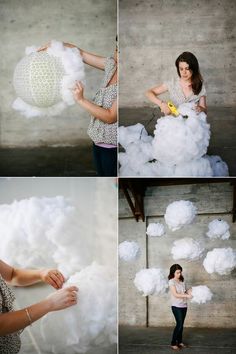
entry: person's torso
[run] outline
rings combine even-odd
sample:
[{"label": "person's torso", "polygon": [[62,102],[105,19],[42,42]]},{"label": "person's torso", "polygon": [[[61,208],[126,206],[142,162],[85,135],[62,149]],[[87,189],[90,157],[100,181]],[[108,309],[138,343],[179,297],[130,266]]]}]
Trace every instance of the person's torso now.
[{"label": "person's torso", "polygon": [[[178,282],[173,279],[172,278],[169,282],[169,285],[174,285],[177,293],[180,294],[184,294],[186,291],[185,282]],[[176,298],[171,292],[171,304],[172,306],[181,307],[187,307],[187,299],[185,298]]]},{"label": "person's torso", "polygon": [[[105,64],[105,71],[103,80],[101,85],[98,91],[96,93],[93,102],[99,106],[107,109],[112,107],[113,103],[117,98],[117,83],[112,83],[112,78],[116,71],[116,63],[113,57],[107,57]],[[91,116],[91,120],[88,129],[88,134],[94,142],[96,144],[101,143],[110,144],[116,146],[117,144],[117,122],[110,124],[104,122]]]},{"label": "person's torso", "polygon": [[[0,312],[3,313],[12,312],[14,309],[13,303],[15,299],[14,295],[12,291],[8,285],[6,283],[0,273]],[[19,334],[19,332],[14,333],[3,336],[0,336],[0,353],[3,354],[15,354],[19,352],[20,350],[21,342]]]},{"label": "person's torso", "polygon": [[174,105],[178,106],[183,103],[192,102],[193,102],[197,104],[202,96],[206,95],[206,92],[204,84],[203,85],[201,90],[198,94],[194,94],[192,90],[190,89],[184,89],[181,85],[180,79],[178,78],[172,78],[168,83],[168,89],[171,101],[172,101]]}]

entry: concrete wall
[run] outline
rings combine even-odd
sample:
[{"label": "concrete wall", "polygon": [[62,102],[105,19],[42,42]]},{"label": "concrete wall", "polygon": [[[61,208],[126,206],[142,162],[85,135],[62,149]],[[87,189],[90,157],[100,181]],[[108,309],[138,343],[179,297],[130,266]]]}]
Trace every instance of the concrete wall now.
[{"label": "concrete wall", "polygon": [[206,1],[202,0],[197,1],[189,0],[155,0],[120,0],[120,46],[121,50],[120,57],[120,107],[140,107],[150,105],[144,95],[145,89],[159,84],[172,75],[176,75],[175,60],[182,51],[192,51],[199,60],[201,71],[206,83],[208,95],[208,105],[229,106],[235,105],[236,88],[235,51],[236,43],[235,39],[236,31],[235,25],[236,17],[236,2],[232,0],[217,1],[213,0]]},{"label": "concrete wall", "polygon": [[[170,307],[169,293],[163,296],[149,296],[147,303],[133,284],[135,273],[148,264],[149,268],[154,267],[159,267],[164,269],[167,277],[170,266],[177,262],[172,259],[171,250],[174,240],[185,237],[189,237],[203,241],[205,245],[204,257],[208,250],[218,247],[235,247],[236,224],[232,224],[232,215],[229,214],[232,209],[232,199],[233,193],[231,183],[223,184],[218,184],[173,186],[148,188],[145,199],[145,210],[146,220],[137,222],[132,218],[126,201],[121,191],[119,203],[120,225],[119,242],[126,240],[136,240],[141,247],[142,256],[138,261],[131,265],[120,261],[119,270],[120,324],[147,326],[147,319],[149,326],[172,326],[175,322]],[[202,264],[203,259],[192,262],[178,261],[182,266],[187,286],[206,285],[211,289],[214,295],[212,301],[203,305],[189,304],[186,326],[191,327],[235,327],[235,272],[222,276],[215,274],[211,275],[206,272]],[[163,218],[167,205],[172,202],[180,199],[193,201],[198,209],[198,214],[193,224],[174,232],[169,230]],[[205,235],[208,229],[208,223],[219,216],[230,224],[231,239],[226,241],[208,239]],[[160,222],[165,224],[167,234],[163,237],[151,238],[146,236],[146,226],[152,222]]]},{"label": "concrete wall", "polygon": [[[87,144],[90,140],[86,133],[90,116],[77,105],[70,107],[57,117],[45,118],[26,119],[11,108],[12,103],[16,97],[12,83],[13,72],[18,61],[23,57],[25,47],[32,45],[42,45],[53,39],[75,43],[80,47],[88,51],[101,55],[108,56],[113,54],[115,47],[116,25],[116,0],[104,0],[100,1],[88,0],[40,0],[0,0],[0,31],[1,35],[0,62],[1,83],[0,98],[0,146],[5,147],[62,145]],[[86,83],[85,96],[91,100],[99,86],[104,72],[86,66]]]}]

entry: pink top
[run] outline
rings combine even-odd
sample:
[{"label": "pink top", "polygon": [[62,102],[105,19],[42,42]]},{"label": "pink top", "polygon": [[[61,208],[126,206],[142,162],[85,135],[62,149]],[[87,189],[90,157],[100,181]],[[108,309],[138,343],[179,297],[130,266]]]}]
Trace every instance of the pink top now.
[{"label": "pink top", "polygon": [[[180,281],[181,282],[176,281],[175,279],[171,279],[170,281],[169,279],[169,286],[175,286],[177,294],[185,294],[186,290],[185,283]],[[176,307],[185,308],[187,307],[187,298],[176,298],[171,292],[171,305]]]},{"label": "pink top", "polygon": [[117,148],[117,146],[116,145],[101,143],[96,143],[95,145],[100,147],[109,148]]}]

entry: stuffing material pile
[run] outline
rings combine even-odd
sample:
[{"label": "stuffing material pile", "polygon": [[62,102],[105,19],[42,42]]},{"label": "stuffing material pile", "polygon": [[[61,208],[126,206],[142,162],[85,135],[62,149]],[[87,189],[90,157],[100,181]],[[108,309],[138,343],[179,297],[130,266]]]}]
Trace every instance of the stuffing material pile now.
[{"label": "stuffing material pile", "polygon": [[13,82],[16,93],[18,97],[13,104],[13,108],[18,111],[23,115],[27,117],[50,116],[59,115],[66,107],[75,103],[72,90],[70,89],[74,88],[76,79],[80,81],[84,79],[84,66],[80,52],[77,48],[72,48],[64,47],[62,42],[52,40],[49,48],[45,51],[37,52],[38,47],[27,47],[25,52],[26,56],[19,62],[15,68]]},{"label": "stuffing material pile", "polygon": [[192,202],[188,201],[180,200],[181,201],[176,201],[168,205],[164,216],[166,222],[169,228],[173,231],[175,231],[179,229],[184,226],[192,223],[196,215],[197,209]]},{"label": "stuffing material pile", "polygon": [[130,262],[136,260],[140,255],[140,248],[137,242],[131,241],[125,241],[121,243],[120,243],[118,248],[119,250],[119,258],[127,262]]},{"label": "stuffing material pile", "polygon": [[236,252],[230,247],[228,248],[215,248],[207,253],[206,257],[203,262],[203,265],[205,269],[209,274],[216,273],[223,275],[229,274],[236,266]]},{"label": "stuffing material pile", "polygon": [[221,238],[222,240],[226,240],[229,239],[230,235],[229,228],[229,224],[225,221],[221,219],[216,219],[212,221],[211,221],[208,226],[208,231],[206,235],[210,238],[212,239]]},{"label": "stuffing material pile", "polygon": [[199,286],[192,287],[192,294],[193,298],[191,300],[192,303],[203,304],[211,300],[213,295],[211,291],[207,286],[201,285]]},{"label": "stuffing material pile", "polygon": [[[62,311],[54,312],[50,313],[43,318],[41,328],[42,335],[49,347],[50,352],[58,354],[71,353],[85,353],[90,350],[96,352],[97,348],[105,347],[116,342],[117,329],[116,326],[117,287],[112,275],[107,267],[101,266],[94,263],[70,277],[64,285],[66,287],[74,285],[79,288],[78,296],[79,302],[75,305]],[[55,341],[55,335],[54,330],[64,335],[57,336],[57,341]],[[55,327],[55,322],[58,325]]]},{"label": "stuffing material pile", "polygon": [[[154,138],[148,134],[143,125],[139,123],[135,125],[126,127],[122,126],[119,129],[119,143],[126,151],[119,154],[120,172],[120,176],[193,176],[197,177],[204,176],[228,176],[228,168],[225,162],[218,156],[209,156],[205,155],[209,144],[210,134],[210,127],[206,120],[206,115],[202,112],[197,114],[193,108],[193,103],[184,103],[178,107],[180,114],[177,118],[170,115],[168,115],[157,120],[156,128],[154,132]],[[188,116],[187,120],[181,115]]]},{"label": "stuffing material pile", "polygon": [[165,233],[164,225],[160,223],[150,223],[147,228],[146,234],[151,237],[160,237],[164,235]]},{"label": "stuffing material pile", "polygon": [[154,295],[160,295],[165,294],[166,290],[168,287],[168,283],[164,274],[163,270],[158,268],[151,268],[149,269],[143,269],[138,272],[135,276],[134,283],[137,289],[141,292],[143,296]]},{"label": "stuffing material pile", "polygon": [[175,241],[171,251],[174,260],[178,260],[183,259],[192,261],[195,260],[199,259],[201,257],[204,250],[198,241],[195,240],[191,238],[184,238]]}]

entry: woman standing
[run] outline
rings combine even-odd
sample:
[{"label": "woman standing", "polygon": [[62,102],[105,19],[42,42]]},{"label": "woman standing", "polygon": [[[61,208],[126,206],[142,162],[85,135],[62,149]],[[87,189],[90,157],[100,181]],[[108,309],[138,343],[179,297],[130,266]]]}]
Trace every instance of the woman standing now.
[{"label": "woman standing", "polygon": [[163,113],[167,115],[171,113],[169,108],[166,102],[162,101],[158,96],[168,91],[170,96],[170,98],[174,105],[178,106],[183,103],[190,102],[195,102],[196,105],[195,108],[198,113],[203,112],[207,113],[206,96],[206,91],[205,87],[203,83],[203,79],[200,72],[199,65],[197,58],[190,52],[184,52],[176,59],[175,64],[177,70],[178,78],[173,78],[163,83],[148,90],[146,93],[147,98],[152,102],[158,105]]},{"label": "woman standing", "polygon": [[[39,319],[43,316],[52,311],[61,310],[76,304],[77,302],[77,295],[78,287],[73,286],[62,289],[61,288],[65,280],[62,274],[57,270],[35,270],[17,269],[12,267],[0,260],[0,354],[15,354],[19,352],[21,344],[20,335],[23,329]],[[14,309],[13,304],[15,297],[13,292],[7,283],[17,286],[28,286],[39,282],[43,282],[52,286],[58,290],[43,300],[26,308],[16,311]]]},{"label": "woman standing", "polygon": [[192,298],[191,294],[191,290],[186,291],[185,285],[184,278],[182,274],[182,268],[179,264],[175,264],[170,267],[170,272],[168,277],[169,281],[169,285],[171,294],[171,305],[172,311],[176,321],[176,326],[174,330],[171,342],[171,348],[174,350],[180,350],[180,348],[186,347],[182,340],[183,326],[187,311],[187,300]]},{"label": "woman standing", "polygon": [[82,83],[78,82],[75,87],[74,92],[74,96],[79,105],[85,109],[91,116],[91,120],[88,129],[88,134],[93,142],[93,156],[98,176],[117,176],[117,46],[113,57],[108,57],[106,58],[88,53],[80,49],[80,52],[84,62],[104,71],[105,73],[101,86],[97,92],[92,102],[84,97],[84,88]]},{"label": "woman standing", "polygon": [[[105,57],[90,53],[70,43],[63,43],[65,47],[77,48],[80,52],[83,62],[97,69],[104,71],[104,76],[100,88],[96,93],[93,101],[88,100],[84,95],[84,85],[80,82],[76,82],[74,90],[74,97],[77,103],[90,114],[91,120],[88,129],[88,134],[93,142],[93,156],[98,176],[117,176],[117,89],[117,52],[118,50],[117,45],[113,56]],[[50,45],[50,43],[38,49],[39,51],[46,50]]]}]

